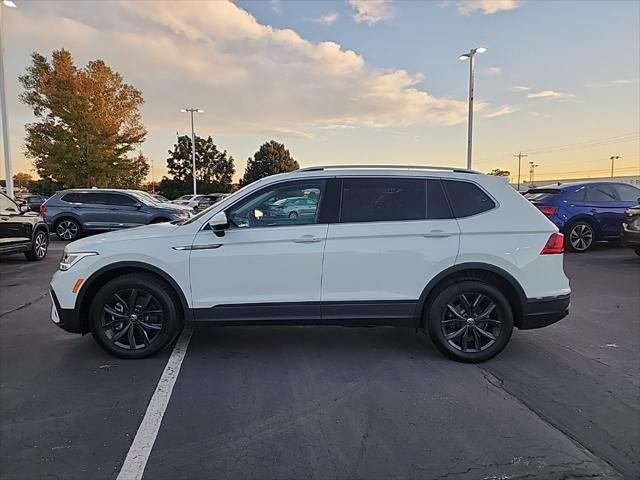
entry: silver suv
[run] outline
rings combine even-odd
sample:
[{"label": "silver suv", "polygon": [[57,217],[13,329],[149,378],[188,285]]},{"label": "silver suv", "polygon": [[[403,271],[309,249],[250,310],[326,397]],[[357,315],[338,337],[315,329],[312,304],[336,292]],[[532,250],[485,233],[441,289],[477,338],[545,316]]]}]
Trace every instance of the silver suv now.
[{"label": "silver suv", "polygon": [[41,206],[41,213],[49,226],[61,240],[76,240],[82,233],[93,232],[102,232],[156,223],[187,219],[190,215],[184,208],[166,203],[155,202],[149,197],[132,190],[104,189],[76,189],[57,192]]}]

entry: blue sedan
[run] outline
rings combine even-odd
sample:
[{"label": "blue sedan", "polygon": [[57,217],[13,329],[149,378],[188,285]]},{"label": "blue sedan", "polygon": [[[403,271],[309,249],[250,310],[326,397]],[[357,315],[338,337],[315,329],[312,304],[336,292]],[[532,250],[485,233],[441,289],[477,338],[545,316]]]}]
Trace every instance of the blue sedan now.
[{"label": "blue sedan", "polygon": [[640,189],[630,184],[617,182],[595,181],[593,182],[568,183],[537,188],[529,190],[525,195],[534,205],[554,223],[565,236],[565,247],[569,250],[576,252],[585,252],[598,240],[616,239],[620,237],[625,210],[640,202]]}]

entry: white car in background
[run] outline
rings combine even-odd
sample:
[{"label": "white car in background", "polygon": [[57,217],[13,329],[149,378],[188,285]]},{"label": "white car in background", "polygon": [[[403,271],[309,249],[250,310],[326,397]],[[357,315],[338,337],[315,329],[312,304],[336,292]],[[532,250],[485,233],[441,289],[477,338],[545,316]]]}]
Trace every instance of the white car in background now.
[{"label": "white car in background", "polygon": [[[170,345],[188,321],[227,325],[262,325],[295,324],[409,327],[426,332],[440,351],[457,362],[482,362],[496,355],[507,345],[514,327],[524,330],[548,326],[569,314],[570,286],[563,270],[563,235],[539,210],[501,179],[468,170],[377,165],[340,167],[313,167],[260,179],[185,221],[157,224],[85,238],[68,244],[51,283],[52,320],[67,332],[92,333],[98,344],[111,354],[125,358],[144,358]],[[312,215],[270,215],[274,204],[283,198],[313,198]]]},{"label": "white car in background", "polygon": [[199,195],[201,194],[195,195],[191,194],[189,195],[184,195],[170,202],[177,205],[189,206],[191,209],[195,209],[200,201],[206,195]]}]

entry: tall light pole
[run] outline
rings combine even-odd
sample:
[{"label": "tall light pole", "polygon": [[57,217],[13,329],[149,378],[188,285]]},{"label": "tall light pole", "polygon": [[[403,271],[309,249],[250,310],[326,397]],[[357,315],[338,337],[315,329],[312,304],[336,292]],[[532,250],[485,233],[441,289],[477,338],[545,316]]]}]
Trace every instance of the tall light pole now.
[{"label": "tall light pole", "polygon": [[529,161],[530,167],[530,183],[532,184],[534,180],[534,174],[535,168],[539,166],[539,165],[534,163],[533,161]]},{"label": "tall light pole", "polygon": [[195,144],[194,121],[194,113],[202,113],[205,111],[200,109],[194,108],[186,108],[181,110],[181,112],[189,112],[191,116],[192,145],[192,157],[193,179],[193,194],[195,195],[197,194],[196,173],[196,164],[195,153],[196,149]]},{"label": "tall light pole", "polygon": [[619,156],[612,156],[610,157],[611,163],[611,178],[615,177],[614,176],[614,161],[623,157]]},{"label": "tall light pole", "polygon": [[2,0],[0,7],[0,93],[1,115],[3,142],[4,161],[5,165],[6,187],[6,193],[10,198],[14,199],[12,166],[10,156],[10,147],[7,108],[6,93],[4,75],[4,47],[3,28],[4,18],[1,12],[5,6],[15,8],[16,6],[14,2],[10,0]]},{"label": "tall light pole", "polygon": [[469,52],[459,56],[459,60],[469,60],[469,96],[468,129],[467,152],[467,169],[471,169],[472,159],[472,140],[473,118],[474,83],[474,58],[477,53],[483,53],[487,51],[487,48],[483,47],[472,48]]}]

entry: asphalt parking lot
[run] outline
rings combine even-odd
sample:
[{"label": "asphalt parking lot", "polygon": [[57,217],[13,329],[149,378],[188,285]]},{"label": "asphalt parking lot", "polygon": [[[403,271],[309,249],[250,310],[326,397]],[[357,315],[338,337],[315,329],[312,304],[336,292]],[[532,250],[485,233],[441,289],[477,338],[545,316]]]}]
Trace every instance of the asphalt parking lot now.
[{"label": "asphalt parking lot", "polygon": [[[573,290],[571,315],[556,325],[536,331],[515,331],[510,345],[500,356],[482,365],[463,365],[444,359],[423,335],[407,330],[387,328],[354,329],[331,327],[196,327],[145,470],[144,479],[221,478],[407,479],[640,478],[640,258],[630,250],[600,245],[590,253],[565,255],[565,267]],[[90,338],[68,334],[51,324],[47,286],[65,244],[53,240],[48,257],[41,263],[28,263],[19,255],[0,259],[0,479],[112,479],[117,477],[170,353],[144,360],[126,361],[107,356]]]}]

